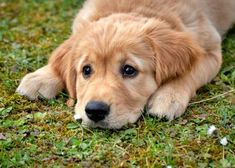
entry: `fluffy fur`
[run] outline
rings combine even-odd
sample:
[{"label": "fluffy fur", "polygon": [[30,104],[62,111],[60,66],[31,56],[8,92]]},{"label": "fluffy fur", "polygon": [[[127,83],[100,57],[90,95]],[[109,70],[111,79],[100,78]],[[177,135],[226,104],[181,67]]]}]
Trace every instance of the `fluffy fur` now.
[{"label": "fluffy fur", "polygon": [[[135,122],[139,117],[144,106],[148,105],[148,111],[152,116],[165,117],[171,120],[183,114],[190,100],[195,94],[196,90],[203,85],[211,81],[219,71],[222,62],[221,45],[221,37],[232,25],[235,21],[235,0],[229,0],[117,0],[87,0],[75,19],[72,28],[72,33],[69,39],[59,46],[53,53],[47,66],[25,76],[16,90],[21,94],[27,96],[31,99],[36,99],[40,94],[47,98],[55,97],[58,92],[64,88],[66,88],[71,98],[77,99],[77,103],[75,107],[75,113],[81,116],[84,124],[90,127],[119,128],[126,124]],[[90,101],[103,101],[110,105],[111,111],[109,115],[102,121],[98,122],[93,122],[87,117],[84,109],[87,103]],[[134,67],[139,71],[137,76],[133,78],[123,78],[120,73],[120,69],[125,63]],[[82,72],[83,65],[91,65],[94,71],[89,79],[84,79]]]}]

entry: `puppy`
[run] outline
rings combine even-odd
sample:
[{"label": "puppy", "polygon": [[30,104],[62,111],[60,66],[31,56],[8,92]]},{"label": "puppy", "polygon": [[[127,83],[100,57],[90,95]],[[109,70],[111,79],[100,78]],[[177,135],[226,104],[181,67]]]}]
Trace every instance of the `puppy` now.
[{"label": "puppy", "polygon": [[165,117],[170,120],[183,114],[190,100],[195,94],[196,90],[213,79],[219,71],[222,62],[221,45],[221,37],[232,25],[235,21],[235,0],[125,0],[87,0],[75,19],[72,28],[72,33],[69,39],[59,46],[52,54],[47,65],[25,76],[16,91],[32,99],[36,99],[40,95],[49,99],[55,97],[59,91],[65,88],[72,99],[77,99],[75,114],[80,116],[84,124],[90,127],[97,127],[117,129],[128,123],[134,123],[140,117],[143,107],[147,104],[149,114],[159,117]]}]

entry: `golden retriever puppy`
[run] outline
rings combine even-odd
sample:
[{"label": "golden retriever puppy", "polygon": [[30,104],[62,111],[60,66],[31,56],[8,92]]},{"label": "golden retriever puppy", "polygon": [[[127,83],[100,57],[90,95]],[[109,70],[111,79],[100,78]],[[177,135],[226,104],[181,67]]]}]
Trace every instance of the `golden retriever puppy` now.
[{"label": "golden retriever puppy", "polygon": [[144,106],[148,105],[148,114],[159,117],[165,117],[170,120],[183,114],[190,100],[195,94],[196,90],[213,79],[219,71],[222,62],[221,45],[221,37],[232,25],[235,21],[235,0],[230,0],[107,0],[87,0],[75,19],[72,28],[72,35],[53,52],[48,64],[36,71],[25,76],[16,91],[34,100],[40,95],[47,98],[52,98],[65,87],[72,99],[77,99],[74,113],[80,116],[84,124],[90,127],[119,128],[128,123],[135,123],[140,116]]}]

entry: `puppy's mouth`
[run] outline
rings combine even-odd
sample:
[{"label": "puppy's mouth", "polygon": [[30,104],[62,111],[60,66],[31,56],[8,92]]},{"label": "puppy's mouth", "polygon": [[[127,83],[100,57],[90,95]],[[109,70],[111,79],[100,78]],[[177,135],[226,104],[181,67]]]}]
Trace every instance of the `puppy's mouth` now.
[{"label": "puppy's mouth", "polygon": [[83,126],[89,128],[96,128],[105,129],[118,130],[125,126],[128,126],[136,122],[139,118],[139,116],[137,117],[135,117],[135,119],[131,121],[130,120],[128,121],[124,119],[124,120],[115,121],[109,117],[108,117],[103,120],[96,122],[86,118],[86,116],[83,120],[82,118],[76,120],[79,121],[82,125]]},{"label": "puppy's mouth", "polygon": [[74,119],[78,121],[84,126],[89,128],[93,128],[112,129],[119,129],[128,124],[132,124],[136,122],[140,116],[142,112],[142,110],[138,110],[138,112],[134,113],[131,115],[126,115],[131,113],[124,113],[125,115],[118,115],[120,116],[114,114],[114,111],[110,110],[108,114],[104,116],[103,115],[102,111],[90,111],[93,113],[89,113],[91,112],[87,110],[88,111],[83,110],[85,111],[76,111],[78,112],[74,115]]},{"label": "puppy's mouth", "polygon": [[103,129],[108,128],[110,129],[110,126],[108,122],[106,121],[102,121],[96,122],[90,121],[88,122],[82,121],[82,125],[86,126],[84,127],[95,128],[105,128]]},{"label": "puppy's mouth", "polygon": [[97,122],[90,120],[86,121],[82,120],[82,118],[79,114],[75,114],[74,117],[74,118],[76,121],[80,121],[82,125],[86,126],[84,127],[95,128],[110,128],[110,125],[108,121],[104,120],[99,121]]}]

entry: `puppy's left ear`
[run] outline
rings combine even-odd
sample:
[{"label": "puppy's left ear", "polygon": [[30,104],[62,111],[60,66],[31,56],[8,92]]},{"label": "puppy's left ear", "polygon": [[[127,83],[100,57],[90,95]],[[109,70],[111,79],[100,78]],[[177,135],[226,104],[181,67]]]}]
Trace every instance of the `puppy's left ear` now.
[{"label": "puppy's left ear", "polygon": [[75,99],[76,97],[76,86],[75,88],[76,82],[76,73],[75,69],[73,65],[73,58],[72,49],[75,43],[76,43],[77,37],[75,36],[71,36],[71,37],[62,43],[52,54],[49,60],[49,64],[53,69],[57,76],[59,76],[62,80],[69,94],[70,98]]},{"label": "puppy's left ear", "polygon": [[205,51],[200,46],[191,36],[191,35],[187,33],[174,30],[166,23],[162,21],[155,20],[151,20],[145,24],[145,36],[147,40],[155,55],[154,57],[155,61],[156,71],[156,80],[159,85],[164,82],[173,78],[180,76],[189,71],[193,68],[198,59],[205,55]]},{"label": "puppy's left ear", "polygon": [[65,77],[66,87],[68,92],[70,96],[70,98],[75,99],[76,99],[76,81],[77,71],[76,73],[74,62],[72,55],[68,61],[67,69],[66,69],[65,73]]}]

